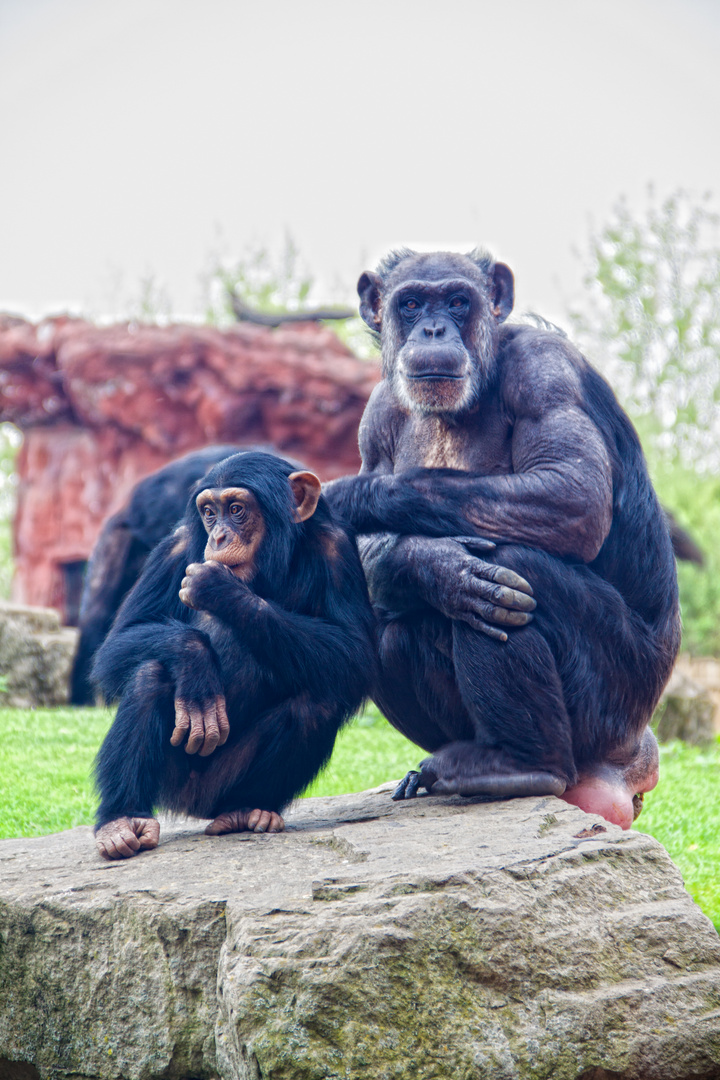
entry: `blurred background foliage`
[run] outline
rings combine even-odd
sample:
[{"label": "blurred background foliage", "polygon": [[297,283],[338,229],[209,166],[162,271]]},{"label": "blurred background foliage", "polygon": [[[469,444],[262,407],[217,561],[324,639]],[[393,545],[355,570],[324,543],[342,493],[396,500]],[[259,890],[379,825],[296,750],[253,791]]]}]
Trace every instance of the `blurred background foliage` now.
[{"label": "blurred background foliage", "polygon": [[[274,252],[259,244],[249,246],[239,260],[216,253],[210,259],[209,268],[201,278],[206,299],[205,320],[212,325],[223,327],[236,324],[236,319],[229,296],[233,292],[250,307],[262,313],[294,313],[320,306],[347,306],[347,289],[338,281],[334,287],[326,288],[320,297],[316,280],[302,258],[291,234],[286,232],[281,250]],[[359,317],[331,321],[326,323],[356,356],[366,359],[374,358],[379,352],[363,321]],[[356,305],[351,297],[351,307]]]},{"label": "blurred background foliage", "polygon": [[[650,187],[644,212],[634,214],[624,200],[619,201],[607,223],[591,235],[583,253],[583,299],[567,306],[571,338],[608,379],[637,426],[660,499],[690,532],[705,553],[705,566],[679,565],[685,648],[693,653],[720,656],[720,549],[715,539],[720,533],[720,216],[712,210],[710,195],[697,200],[680,190],[659,203]],[[227,292],[233,289],[245,303],[262,312],[298,312],[323,302],[348,302],[340,284],[319,298],[315,281],[289,233],[278,253],[256,244],[237,260],[215,253],[201,279],[206,299],[205,320],[212,325],[227,326],[236,323]],[[14,461],[22,436],[11,424],[0,424],[0,596],[8,597],[12,574],[11,529],[16,483]],[[139,295],[128,303],[128,317],[141,321],[168,322],[172,306],[162,286],[149,276],[141,281]],[[328,324],[357,355],[372,358],[377,352],[359,317]]]},{"label": "blurred background foliage", "polygon": [[12,520],[15,508],[17,479],[15,471],[15,458],[22,441],[21,433],[12,423],[0,423],[0,598],[9,598],[13,572],[12,549]]},{"label": "blurred background foliage", "polygon": [[590,237],[587,253],[581,255],[584,267],[584,299],[568,311],[572,338],[590,360],[607,377],[637,427],[660,500],[691,533],[705,554],[705,566],[678,564],[683,620],[683,648],[695,654],[720,655],[720,550],[716,541],[720,520],[720,217],[713,211],[709,194],[698,200],[679,190],[660,203],[649,187],[645,212],[635,216],[623,199],[616,206],[609,222]]}]

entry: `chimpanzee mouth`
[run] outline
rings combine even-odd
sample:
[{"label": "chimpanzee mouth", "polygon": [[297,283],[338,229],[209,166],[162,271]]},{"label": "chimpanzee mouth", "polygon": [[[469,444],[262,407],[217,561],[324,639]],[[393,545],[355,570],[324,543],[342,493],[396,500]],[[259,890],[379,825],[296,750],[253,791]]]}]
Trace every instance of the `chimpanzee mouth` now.
[{"label": "chimpanzee mouth", "polygon": [[415,381],[430,381],[453,380],[464,380],[465,374],[455,374],[431,372],[410,375],[409,373],[405,376],[410,380]]}]

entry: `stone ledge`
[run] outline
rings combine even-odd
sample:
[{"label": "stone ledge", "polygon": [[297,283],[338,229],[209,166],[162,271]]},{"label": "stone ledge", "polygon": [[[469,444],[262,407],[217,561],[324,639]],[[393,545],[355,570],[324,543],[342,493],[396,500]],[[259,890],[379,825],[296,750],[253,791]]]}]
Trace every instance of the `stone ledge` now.
[{"label": "stone ledge", "polygon": [[578,838],[597,820],[554,798],[494,801],[430,798],[394,805],[389,786],[356,795],[300,801],[288,817],[288,832],[278,836],[205,837],[200,822],[164,822],[160,848],[123,863],[105,864],[95,855],[89,828],[43,838],[0,842],[0,1077],[6,1080],[49,1078],[280,1080],[523,1080],[530,1077],[557,1080],[716,1080],[720,1073],[720,938],[684,890],[682,879],[661,845],[643,834],[615,829]]}]

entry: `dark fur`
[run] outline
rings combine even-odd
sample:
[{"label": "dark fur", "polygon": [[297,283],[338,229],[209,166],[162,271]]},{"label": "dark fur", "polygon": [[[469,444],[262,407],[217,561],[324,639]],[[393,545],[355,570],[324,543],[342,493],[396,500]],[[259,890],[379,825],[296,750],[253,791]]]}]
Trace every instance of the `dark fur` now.
[{"label": "dark fur", "polygon": [[[279,811],[306,787],[330,757],[338,730],[358,708],[368,692],[374,669],[373,619],[362,570],[352,537],[335,523],[322,496],[313,516],[300,525],[293,521],[294,504],[288,478],[296,466],[272,455],[256,452],[235,455],[217,465],[195,486],[180,531],[161,541],[150,556],[141,577],[124,602],[112,630],[97,655],[93,676],[107,699],[121,699],[118,712],[97,758],[96,775],[101,797],[97,826],[122,816],[147,817],[159,806],[205,818],[246,807]],[[177,597],[187,564],[202,562],[207,536],[195,504],[195,495],[206,487],[250,488],[261,507],[266,528],[258,559],[258,573],[248,588],[223,567],[208,575],[202,596],[202,611],[191,610]],[[173,698],[202,704],[224,693],[231,728],[228,741],[207,757],[191,756],[169,742],[174,722]]]},{"label": "dark fur", "polygon": [[165,537],[183,516],[190,491],[211,466],[243,448],[237,445],[214,445],[185,455],[163,467],[138,482],[124,507],[106,521],[93,549],[84,579],[78,624],[80,633],[70,681],[70,702],[76,705],[91,704],[95,698],[90,676],[94,655],[106,636],[123,599],[137,580],[152,548]]},{"label": "dark fur", "polygon": [[[651,485],[638,438],[607,383],[562,336],[534,327],[500,325],[508,307],[492,316],[494,268],[484,256],[418,255],[403,250],[360,279],[361,310],[372,328],[381,329],[385,378],[372,396],[361,425],[362,475],[337,481],[326,489],[332,508],[361,533],[393,532],[363,541],[363,561],[371,593],[381,615],[381,678],[374,696],[394,726],[434,755],[424,768],[429,787],[435,777],[458,782],[483,775],[524,774],[540,769],[572,787],[581,775],[608,765],[628,768],[637,759],[649,719],[672,668],[679,643],[679,613],[675,567],[668,526]],[[406,400],[397,388],[398,357],[411,337],[396,307],[404,282],[426,274],[429,283],[464,272],[468,289],[476,291],[470,316],[458,332],[478,368],[488,364],[487,340],[495,342],[477,400],[438,417]],[[509,629],[507,643],[492,639],[465,619],[441,613],[464,603],[462,574],[470,558],[461,544],[422,538],[482,535],[499,545],[485,562],[512,569],[531,583],[538,606],[529,625]],[[445,452],[457,468],[417,468]],[[433,324],[424,314],[411,331],[441,324],[442,311]]]}]

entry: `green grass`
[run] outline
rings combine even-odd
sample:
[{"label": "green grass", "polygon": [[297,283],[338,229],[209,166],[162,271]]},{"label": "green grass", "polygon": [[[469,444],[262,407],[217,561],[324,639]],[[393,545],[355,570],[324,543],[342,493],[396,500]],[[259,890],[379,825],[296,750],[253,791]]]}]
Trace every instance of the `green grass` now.
[{"label": "green grass", "polygon": [[[113,716],[110,709],[58,709],[0,709],[0,837],[39,836],[93,822],[96,801],[91,777],[92,762]],[[332,760],[308,791],[307,795],[328,795],[366,789],[400,777],[424,754],[390,726],[373,707],[340,733]]]},{"label": "green grass", "polygon": [[[31,711],[0,708],[0,837],[38,836],[92,822],[96,802],[90,774],[94,755],[112,719],[110,709],[40,709]],[[666,848],[684,876],[688,891],[720,931],[720,816],[717,811],[720,788],[720,741],[703,750],[675,743],[661,748],[661,784],[645,798],[645,807],[637,824],[641,830],[655,836]],[[341,732],[331,761],[306,794],[331,795],[366,789],[400,777],[422,757],[424,753],[389,726],[376,709],[372,708]]]},{"label": "green grass", "polygon": [[661,747],[660,783],[654,791],[646,795],[642,814],[636,824],[637,830],[652,835],[663,844],[682,873],[687,890],[720,931],[720,818],[719,807],[720,785],[720,738],[708,748],[692,747],[677,741]]}]

